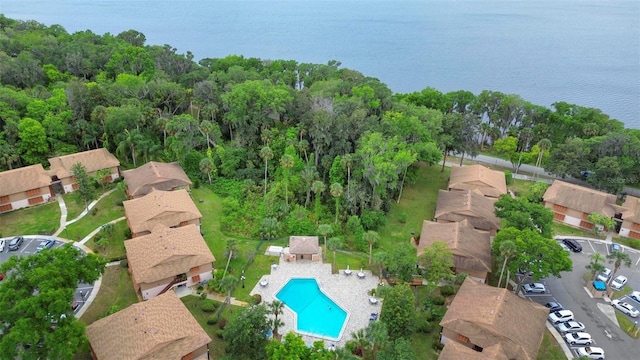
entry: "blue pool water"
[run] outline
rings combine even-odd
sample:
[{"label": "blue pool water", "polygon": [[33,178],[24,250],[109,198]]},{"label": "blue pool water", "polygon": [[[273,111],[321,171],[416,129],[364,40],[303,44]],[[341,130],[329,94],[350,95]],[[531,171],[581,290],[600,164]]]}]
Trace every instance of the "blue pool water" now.
[{"label": "blue pool water", "polygon": [[322,337],[338,340],[347,318],[347,312],[335,303],[321,291],[316,280],[311,278],[297,278],[295,279],[290,279],[284,287],[276,294],[276,298],[297,314],[296,329],[299,332]]}]

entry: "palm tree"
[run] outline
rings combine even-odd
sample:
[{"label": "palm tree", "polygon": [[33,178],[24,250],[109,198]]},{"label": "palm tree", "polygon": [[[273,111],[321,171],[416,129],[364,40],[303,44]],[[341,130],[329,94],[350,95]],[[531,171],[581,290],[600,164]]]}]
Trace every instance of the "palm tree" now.
[{"label": "palm tree", "polygon": [[137,167],[136,162],[136,148],[139,144],[143,142],[144,138],[138,129],[131,130],[125,129],[124,133],[125,137],[119,144],[116,150],[121,156],[130,150],[134,168]]},{"label": "palm tree", "polygon": [[338,222],[339,208],[340,198],[342,195],[344,191],[342,185],[339,183],[332,183],[330,187],[330,193],[333,198],[334,196],[335,202],[335,219],[334,223],[337,224]]},{"label": "palm tree", "polygon": [[333,252],[333,263],[335,266],[336,258],[336,250],[341,247],[343,246],[342,240],[337,237],[333,237],[328,240],[326,247]]},{"label": "palm tree", "polygon": [[223,277],[223,278],[220,283],[220,287],[221,291],[225,293],[227,295],[225,301],[228,305],[230,303],[231,295],[231,291],[234,289],[238,282],[238,278],[235,277],[231,275],[230,275]]},{"label": "palm tree", "polygon": [[609,259],[609,263],[613,263],[614,267],[612,275],[609,280],[609,282],[614,278],[621,265],[623,264],[627,267],[631,267],[630,266],[632,262],[628,254],[624,252],[620,251],[615,251],[610,253],[607,257]]},{"label": "palm tree", "polygon": [[294,166],[294,159],[291,155],[285,154],[280,158],[280,163],[284,170],[285,192],[285,194],[287,208],[289,204],[288,199],[288,191],[289,173],[290,169]]},{"label": "palm tree", "polygon": [[326,259],[327,240],[327,236],[333,233],[333,229],[331,225],[329,224],[322,224],[320,225],[319,225],[317,230],[318,234],[322,235],[324,239],[324,245],[325,249],[323,252],[323,259]]},{"label": "palm tree", "polygon": [[539,141],[537,145],[538,145],[539,151],[538,157],[536,161],[536,167],[540,167],[544,152],[549,150],[550,149],[552,145],[551,141],[545,138]]},{"label": "palm tree", "polygon": [[322,194],[326,188],[325,184],[320,180],[317,180],[312,183],[311,189],[314,193],[315,207],[314,211],[315,213],[316,221],[318,221],[319,217],[320,208],[321,202],[321,196]]},{"label": "palm tree", "polygon": [[[500,274],[499,281],[497,287],[499,288],[502,280],[503,274],[507,264],[507,261],[517,255],[517,248],[515,244],[511,241],[508,240],[501,243],[499,247],[500,254],[504,259],[504,260]],[[508,278],[506,282],[508,285]]]},{"label": "palm tree", "polygon": [[372,262],[372,249],[374,244],[378,242],[380,238],[379,234],[376,231],[370,230],[363,234],[363,238],[369,245],[369,264],[373,263]]},{"label": "palm tree", "polygon": [[279,335],[278,332],[278,328],[284,325],[284,322],[277,317],[283,313],[284,305],[285,304],[275,299],[273,302],[267,304],[267,306],[270,311],[274,316],[274,318],[271,323],[273,330],[273,337],[278,339]]},{"label": "palm tree", "polygon": [[268,145],[265,145],[260,151],[260,156],[264,161],[265,166],[264,183],[264,195],[266,199],[267,185],[268,165],[268,161],[274,158],[274,154],[273,152]]}]

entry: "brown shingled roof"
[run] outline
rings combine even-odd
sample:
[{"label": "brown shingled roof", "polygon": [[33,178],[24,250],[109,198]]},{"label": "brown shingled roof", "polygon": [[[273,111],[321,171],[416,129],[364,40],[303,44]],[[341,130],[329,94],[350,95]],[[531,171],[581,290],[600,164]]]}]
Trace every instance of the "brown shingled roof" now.
[{"label": "brown shingled roof", "polygon": [[51,183],[51,178],[49,177],[41,164],[33,165],[6,171],[0,172],[0,196],[10,195],[24,192],[28,190],[49,186]]},{"label": "brown shingled roof", "polygon": [[157,225],[150,234],[138,237],[124,242],[129,266],[135,280],[139,283],[149,283],[187,272],[194,267],[213,263],[215,259],[198,229],[195,225],[189,225],[173,229],[163,225]]},{"label": "brown shingled roof", "polygon": [[453,191],[440,190],[438,196],[435,214],[436,220],[444,220],[454,222],[459,222],[467,218],[474,228],[485,230],[496,230],[500,228],[500,219],[496,216],[494,212],[497,199],[484,196],[479,190]]},{"label": "brown shingled roof", "polygon": [[501,344],[497,344],[484,349],[480,352],[474,350],[462,344],[452,340],[446,342],[445,346],[438,357],[438,360],[462,360],[460,359],[469,360],[510,360],[503,351]]},{"label": "brown shingled roof", "polygon": [[446,243],[453,254],[454,267],[464,269],[491,272],[491,253],[490,236],[488,233],[476,230],[472,227],[468,220],[465,219],[460,222],[452,223],[440,223],[424,221],[418,248],[418,257],[422,254],[425,248],[437,241]]},{"label": "brown shingled roof", "polygon": [[492,287],[467,278],[464,282],[448,309],[440,324],[444,328],[468,337],[470,342],[485,349],[500,343],[503,353],[510,359],[521,359],[525,360],[536,359],[546,326],[548,309],[534,302],[518,297],[506,289]]},{"label": "brown shingled roof", "polygon": [[493,170],[481,165],[468,165],[470,166],[452,167],[449,182],[449,189],[461,190],[478,189],[486,196],[494,197],[496,198],[507,192],[505,173]]},{"label": "brown shingled roof", "polygon": [[178,162],[166,163],[155,162],[151,161],[135,169],[127,170],[122,173],[126,181],[129,195],[135,197],[148,194],[153,189],[168,191],[178,187],[190,186],[192,183]]},{"label": "brown shingled roof", "polygon": [[202,216],[186,190],[166,191],[152,190],[150,193],[140,198],[124,201],[125,216],[127,217],[131,230],[134,234],[146,231],[151,231],[158,224],[163,224],[169,226],[176,226],[183,222],[202,218]]},{"label": "brown shingled roof", "polygon": [[589,214],[594,213],[598,213],[609,217],[613,217],[617,213],[623,212],[624,208],[620,206],[616,205],[616,196],[612,194],[607,193],[581,186],[557,180],[555,180],[552,185],[548,188],[543,197],[544,202],[555,204],[574,210]]},{"label": "brown shingled roof", "polygon": [[87,172],[89,173],[108,168],[119,166],[120,164],[116,157],[110,153],[106,148],[99,148],[98,149],[51,158],[48,160],[51,166],[50,169],[50,173],[57,175],[60,179],[72,176],[72,166],[77,163],[81,163],[85,167]]},{"label": "brown shingled roof", "polygon": [[172,290],[145,302],[135,304],[95,322],[86,328],[86,333],[96,357],[101,360],[154,359],[179,359],[193,351],[211,342],[211,339]]},{"label": "brown shingled roof", "polygon": [[624,209],[622,218],[626,221],[631,221],[636,223],[640,223],[640,198],[635,197],[628,195],[627,196],[623,205]]},{"label": "brown shingled roof", "polygon": [[315,254],[319,253],[319,241],[317,236],[290,236],[289,249],[290,254]]}]

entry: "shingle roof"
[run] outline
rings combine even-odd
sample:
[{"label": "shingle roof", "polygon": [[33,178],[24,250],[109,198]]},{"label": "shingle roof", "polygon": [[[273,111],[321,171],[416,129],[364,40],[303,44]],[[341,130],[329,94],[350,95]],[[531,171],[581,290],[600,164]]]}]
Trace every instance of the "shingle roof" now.
[{"label": "shingle roof", "polygon": [[187,186],[192,184],[188,177],[178,162],[169,163],[149,162],[135,169],[127,170],[122,173],[126,181],[129,195],[135,197],[147,194],[154,188],[158,190],[171,190],[176,187]]},{"label": "shingle roof", "polygon": [[33,165],[6,171],[0,173],[0,196],[10,195],[20,193],[29,190],[49,186],[51,183],[51,178],[49,177],[41,164]]},{"label": "shingle roof", "polygon": [[122,202],[126,213],[125,214],[128,220],[132,233],[138,233],[146,231],[151,231],[158,224],[163,224],[169,226],[177,226],[182,222],[201,218],[202,216],[186,190],[166,191],[152,190],[150,193],[142,197]]},{"label": "shingle roof", "polygon": [[81,163],[85,167],[87,172],[89,173],[108,168],[119,166],[120,164],[116,157],[111,154],[106,148],[99,148],[93,150],[51,158],[48,160],[51,166],[50,169],[50,173],[59,177],[60,179],[72,176],[72,166],[77,163]]},{"label": "shingle roof", "polygon": [[454,267],[466,269],[491,272],[491,252],[490,237],[489,233],[476,230],[472,227],[468,220],[465,219],[460,222],[452,223],[440,223],[424,221],[418,248],[418,257],[422,254],[425,248],[437,241],[446,243],[453,254]]},{"label": "shingle roof", "polygon": [[450,189],[460,190],[479,189],[485,196],[498,197],[507,192],[505,173],[493,170],[481,165],[472,165],[460,167],[452,167],[450,176],[449,185]]},{"label": "shingle roof", "polygon": [[464,282],[448,309],[440,324],[444,327],[469,338],[470,342],[486,349],[497,344],[501,344],[502,350],[508,359],[536,359],[545,329],[548,312],[547,308],[534,302],[518,297],[506,289],[492,287],[467,278]]},{"label": "shingle roof", "polygon": [[136,281],[140,283],[148,283],[164,279],[187,272],[194,267],[213,263],[215,259],[198,229],[195,225],[189,225],[173,229],[163,225],[157,225],[150,234],[138,237],[124,242],[129,266]]},{"label": "shingle roof", "polygon": [[597,213],[611,217],[623,211],[623,207],[616,205],[616,196],[612,194],[607,193],[581,186],[568,183],[563,181],[555,180],[552,185],[548,188],[543,197],[545,203],[550,203],[562,206],[588,214]]},{"label": "shingle roof", "polygon": [[289,249],[290,254],[315,254],[319,253],[319,240],[317,236],[290,236]]},{"label": "shingle roof", "polygon": [[462,360],[460,359],[469,360],[510,360],[503,351],[501,344],[497,344],[483,349],[481,353],[452,340],[446,341],[446,343],[437,360]]},{"label": "shingle roof", "polygon": [[96,357],[101,360],[113,359],[117,360],[138,359],[179,359],[193,351],[211,342],[211,339],[172,290],[145,302],[134,304],[125,309],[97,321],[87,327],[86,332]]},{"label": "shingle roof", "polygon": [[624,209],[622,219],[626,221],[631,221],[635,223],[640,223],[640,198],[635,197],[627,195],[626,199],[623,205]]},{"label": "shingle roof", "polygon": [[439,193],[434,217],[439,220],[443,220],[457,222],[468,219],[474,228],[486,230],[496,230],[500,228],[500,219],[496,216],[494,212],[497,199],[484,196],[479,190],[453,191],[440,190]]}]

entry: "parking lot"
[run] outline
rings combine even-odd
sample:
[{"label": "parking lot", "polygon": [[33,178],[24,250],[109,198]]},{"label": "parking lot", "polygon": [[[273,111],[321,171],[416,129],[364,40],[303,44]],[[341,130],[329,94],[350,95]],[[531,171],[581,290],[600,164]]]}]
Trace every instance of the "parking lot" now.
[{"label": "parking lot", "polygon": [[[546,294],[524,294],[527,298],[543,305],[553,301],[560,303],[564,308],[573,312],[575,321],[582,322],[585,326],[584,332],[589,333],[594,341],[591,345],[603,348],[607,359],[634,359],[639,357],[640,341],[633,339],[618,327],[601,309],[609,310],[613,308],[602,299],[591,298],[585,288],[583,277],[586,271],[586,266],[591,262],[590,255],[597,252],[606,257],[609,253],[609,245],[601,241],[594,241],[583,239],[577,239],[584,250],[580,253],[570,252],[573,263],[573,271],[568,273],[562,273],[562,278],[551,277],[535,281],[546,285]],[[615,275],[625,275],[629,280],[627,285],[636,290],[640,291],[640,272],[637,265],[640,261],[640,252],[633,249],[624,248],[623,251],[629,254],[633,264],[628,268],[623,265]],[[619,298],[639,309],[640,304],[627,296]],[[575,350],[581,346],[573,346],[566,344],[570,349],[573,355],[577,356]],[[614,266],[606,260],[604,265],[613,269]],[[639,318],[629,318],[632,322],[640,320]],[[529,277],[524,283],[533,282]]]},{"label": "parking lot", "polygon": [[[25,256],[36,253],[36,250],[38,246],[42,241],[51,239],[56,240],[46,236],[25,236],[22,244],[18,250],[14,251],[9,251],[9,242],[12,238],[4,238],[5,242],[5,247],[4,251],[0,252],[0,263],[4,262],[14,255]],[[83,307],[93,288],[93,284],[86,284],[80,283],[75,291],[74,298],[76,305],[74,312],[76,313]],[[56,241],[52,248],[57,248],[62,246],[64,242]]]}]

